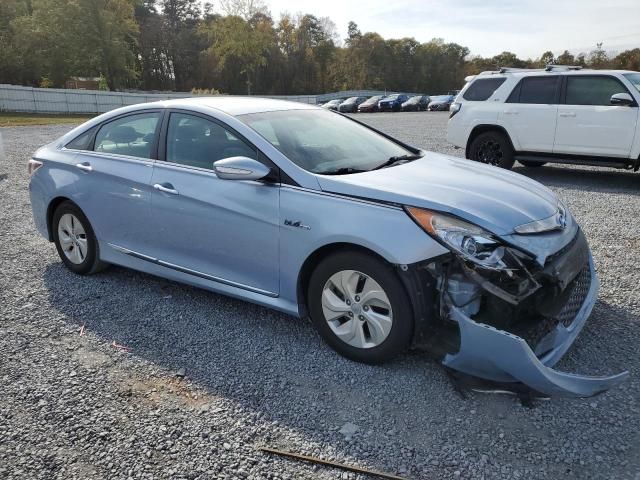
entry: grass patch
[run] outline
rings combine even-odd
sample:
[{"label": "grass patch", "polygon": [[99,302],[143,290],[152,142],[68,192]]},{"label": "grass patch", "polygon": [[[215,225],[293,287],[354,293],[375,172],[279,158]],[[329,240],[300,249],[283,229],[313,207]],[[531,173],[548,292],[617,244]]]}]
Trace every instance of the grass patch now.
[{"label": "grass patch", "polygon": [[40,125],[63,124],[69,123],[76,124],[82,123],[87,120],[93,117],[93,115],[69,115],[47,114],[13,113],[0,112],[0,127],[10,127],[21,126]]}]

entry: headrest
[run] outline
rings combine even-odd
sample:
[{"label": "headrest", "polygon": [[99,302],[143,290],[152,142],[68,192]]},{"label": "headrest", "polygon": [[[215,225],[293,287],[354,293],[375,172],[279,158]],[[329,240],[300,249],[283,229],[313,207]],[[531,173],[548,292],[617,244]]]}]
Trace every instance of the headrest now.
[{"label": "headrest", "polygon": [[175,134],[176,140],[183,141],[191,141],[195,139],[203,137],[204,133],[202,127],[198,125],[190,125],[188,124],[177,127]]},{"label": "headrest", "polygon": [[122,125],[114,128],[107,133],[107,138],[115,143],[130,143],[134,141],[140,137],[140,136],[133,126]]}]

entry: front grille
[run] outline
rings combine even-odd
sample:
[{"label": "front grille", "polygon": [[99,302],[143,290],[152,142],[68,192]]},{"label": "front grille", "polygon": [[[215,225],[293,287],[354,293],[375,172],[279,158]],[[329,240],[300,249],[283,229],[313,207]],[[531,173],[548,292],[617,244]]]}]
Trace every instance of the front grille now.
[{"label": "front grille", "polygon": [[557,314],[548,317],[542,316],[537,318],[534,322],[520,327],[509,330],[524,339],[529,345],[534,350],[542,339],[559,325],[567,327],[571,325],[580,309],[584,303],[591,284],[591,270],[590,265],[588,262],[567,288],[571,290],[566,302]]},{"label": "front grille", "polygon": [[588,294],[592,278],[590,265],[588,263],[573,281],[572,290],[568,300],[556,317],[559,322],[567,328],[574,320],[578,312],[582,306]]}]

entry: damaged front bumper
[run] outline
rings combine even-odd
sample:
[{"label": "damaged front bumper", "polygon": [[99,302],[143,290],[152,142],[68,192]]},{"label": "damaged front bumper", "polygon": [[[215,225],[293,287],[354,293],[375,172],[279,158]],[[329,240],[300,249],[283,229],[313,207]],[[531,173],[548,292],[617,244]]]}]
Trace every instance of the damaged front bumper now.
[{"label": "damaged front bumper", "polygon": [[579,334],[591,312],[596,301],[599,284],[590,254],[588,264],[590,283],[586,295],[573,320],[569,324],[560,322],[539,341],[533,349],[524,339],[517,335],[474,320],[461,309],[453,305],[448,306],[448,318],[457,324],[459,331],[459,347],[457,352],[446,354],[442,360],[443,365],[467,374],[498,382],[520,382],[541,393],[549,396],[588,397],[601,393],[624,381],[628,376],[628,372],[606,377],[593,377],[560,372],[550,368],[557,363]]},{"label": "damaged front bumper", "polygon": [[[552,368],[568,350],[584,326],[596,302],[599,284],[592,258],[585,240],[582,248],[579,243],[583,240],[581,231],[577,237],[576,246],[567,254],[554,263],[555,283],[572,295],[564,298],[564,306],[554,314],[552,323],[545,326],[545,330],[533,339],[516,328],[486,324],[495,322],[496,317],[482,317],[472,312],[464,305],[456,306],[445,293],[448,285],[437,287],[442,292],[440,317],[450,326],[454,325],[455,334],[454,348],[446,348],[440,357],[443,365],[464,373],[503,384],[519,382],[542,394],[549,396],[588,397],[601,393],[623,382],[629,376],[628,372],[605,377],[594,377],[560,372]],[[576,272],[578,261],[581,265],[579,274],[572,273],[571,283],[568,287],[561,271],[568,269]],[[483,294],[485,298],[493,295],[486,289]],[[540,296],[545,293],[541,287]],[[544,326],[544,319],[539,324]],[[573,262],[571,267],[565,266]]]}]

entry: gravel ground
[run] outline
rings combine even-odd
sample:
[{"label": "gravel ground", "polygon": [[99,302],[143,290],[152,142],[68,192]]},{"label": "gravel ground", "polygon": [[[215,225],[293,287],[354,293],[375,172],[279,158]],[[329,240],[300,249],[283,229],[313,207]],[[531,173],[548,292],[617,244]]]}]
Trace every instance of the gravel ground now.
[{"label": "gravel ground", "polygon": [[[554,167],[515,170],[552,186],[566,201],[588,234],[602,283],[600,299],[582,335],[558,367],[567,371],[596,374],[630,369],[632,378],[617,390],[586,400],[553,399],[527,408],[511,397],[472,393],[466,400],[458,395],[440,366],[415,352],[382,367],[362,366],[339,357],[323,344],[309,324],[263,308],[121,268],[114,268],[90,277],[78,277],[63,268],[53,246],[37,235],[31,217],[27,188],[26,161],[33,150],[69,130],[68,125],[0,129],[0,213],[0,479],[188,478],[363,479],[367,477],[269,456],[258,451],[259,446],[276,447],[394,473],[414,479],[459,478],[551,479],[640,478],[639,340],[640,336],[640,246],[637,216],[640,209],[640,174],[584,168]],[[415,145],[460,156],[445,143],[446,113],[364,114],[358,117]]]}]

